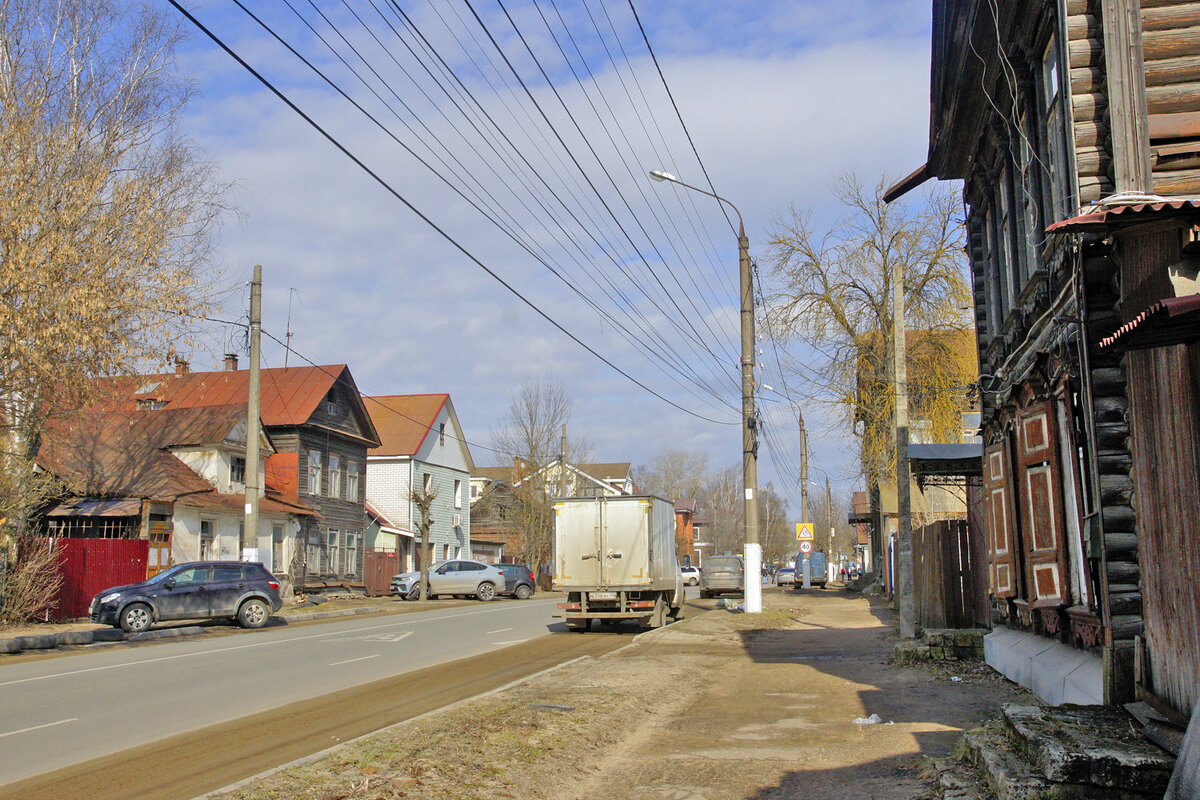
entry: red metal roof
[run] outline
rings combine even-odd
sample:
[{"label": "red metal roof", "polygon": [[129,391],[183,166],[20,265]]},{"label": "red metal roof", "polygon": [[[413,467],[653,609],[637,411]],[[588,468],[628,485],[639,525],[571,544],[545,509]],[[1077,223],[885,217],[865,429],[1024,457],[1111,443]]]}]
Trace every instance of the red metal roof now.
[{"label": "red metal roof", "polygon": [[[106,405],[124,410],[135,410],[139,399],[164,400],[171,409],[234,405],[246,406],[249,392],[249,370],[224,371],[134,376],[108,379],[107,384],[115,390],[115,398]],[[345,364],[323,366],[261,369],[261,420],[266,426],[299,425],[307,422],[334,384],[343,379],[354,389]]]},{"label": "red metal roof", "polygon": [[1110,336],[1101,341],[1101,346],[1118,350],[1132,350],[1186,343],[1200,340],[1200,295],[1165,298],[1151,305]]},{"label": "red metal roof", "polygon": [[1120,205],[1091,212],[1054,223],[1046,229],[1046,233],[1067,233],[1105,232],[1118,223],[1125,224],[1133,224],[1166,215],[1172,215],[1178,212],[1188,213],[1200,210],[1200,200],[1178,200]]},{"label": "red metal roof", "polygon": [[369,451],[371,456],[412,456],[418,451],[432,428],[443,407],[449,399],[449,394],[424,394],[372,397],[366,399],[366,406],[380,439],[380,446]]}]

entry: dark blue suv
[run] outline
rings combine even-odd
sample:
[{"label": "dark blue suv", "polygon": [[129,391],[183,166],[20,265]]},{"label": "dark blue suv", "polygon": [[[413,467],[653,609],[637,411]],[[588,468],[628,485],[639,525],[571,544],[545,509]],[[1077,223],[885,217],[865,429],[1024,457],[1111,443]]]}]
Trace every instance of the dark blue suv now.
[{"label": "dark blue suv", "polygon": [[97,594],[91,602],[90,617],[93,622],[122,628],[129,633],[147,630],[154,622],[180,619],[231,618],[247,629],[265,626],[273,612],[278,611],[282,605],[278,581],[258,562],[208,561],[181,564],[162,571],[143,583],[109,588]]}]

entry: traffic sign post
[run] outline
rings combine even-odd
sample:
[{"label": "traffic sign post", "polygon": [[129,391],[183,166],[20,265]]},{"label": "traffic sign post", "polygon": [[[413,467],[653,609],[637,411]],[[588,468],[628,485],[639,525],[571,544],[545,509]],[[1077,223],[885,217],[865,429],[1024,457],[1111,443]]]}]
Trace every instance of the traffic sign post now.
[{"label": "traffic sign post", "polygon": [[806,555],[812,552],[813,545],[811,541],[805,541],[800,542],[800,552]]}]

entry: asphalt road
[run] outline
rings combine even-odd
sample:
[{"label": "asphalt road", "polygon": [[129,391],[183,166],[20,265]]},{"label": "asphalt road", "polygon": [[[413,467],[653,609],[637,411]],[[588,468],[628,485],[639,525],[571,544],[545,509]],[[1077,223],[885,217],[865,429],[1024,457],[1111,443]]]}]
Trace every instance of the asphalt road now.
[{"label": "asphalt road", "polygon": [[[269,628],[240,635],[136,647],[123,647],[59,658],[15,663],[0,668],[0,796],[8,795],[18,781],[92,759],[114,758],[135,748],[165,741],[187,742],[189,733],[203,729],[218,732],[236,719],[289,707],[308,704],[307,713],[332,719],[328,698],[425,668],[430,689],[437,687],[436,665],[459,661],[459,683],[472,692],[488,689],[469,675],[503,671],[481,654],[503,652],[503,663],[520,671],[522,645],[561,628],[551,617],[554,599],[523,602],[508,601],[381,617],[353,617],[317,625]],[[582,638],[563,635],[539,643],[539,656],[548,667],[571,640]],[[343,737],[333,734],[301,746],[311,753]],[[592,648],[619,646],[620,642],[593,642]],[[377,727],[390,722],[381,719],[369,722]],[[258,763],[249,768],[261,769],[274,764]]]}]

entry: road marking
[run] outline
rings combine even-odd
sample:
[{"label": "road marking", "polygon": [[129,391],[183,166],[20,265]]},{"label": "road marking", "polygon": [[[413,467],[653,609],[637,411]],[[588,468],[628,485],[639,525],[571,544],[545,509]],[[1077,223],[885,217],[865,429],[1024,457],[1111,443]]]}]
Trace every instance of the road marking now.
[{"label": "road marking", "polygon": [[70,718],[55,722],[34,726],[23,729],[0,734],[0,738],[38,730],[76,721],[79,718]]},{"label": "road marking", "polygon": [[512,609],[509,603],[490,608],[428,617],[423,619],[404,620],[377,625],[373,625],[347,630],[329,632],[247,644],[141,660],[36,676],[0,682],[0,687],[89,673],[202,656],[218,655],[239,650],[289,644],[311,639],[343,637],[348,633],[375,630],[382,628],[437,622],[453,618],[482,614],[496,613]]},{"label": "road marking", "polygon": [[413,630],[395,633],[385,633],[356,637],[348,637],[356,640],[367,641],[377,641],[393,643],[401,641],[414,634]]},{"label": "road marking", "polygon": [[358,658],[341,661],[330,664],[329,666],[335,666],[357,662],[371,659],[379,657],[379,653],[374,655],[366,656]]},{"label": "road marking", "polygon": [[495,646],[506,646],[523,643],[530,640],[526,639],[520,640],[514,640],[499,642],[493,642],[492,644]]},{"label": "road marking", "polygon": [[498,629],[493,631],[489,631],[486,635],[490,635],[502,632],[513,630],[512,626],[506,628]]}]

